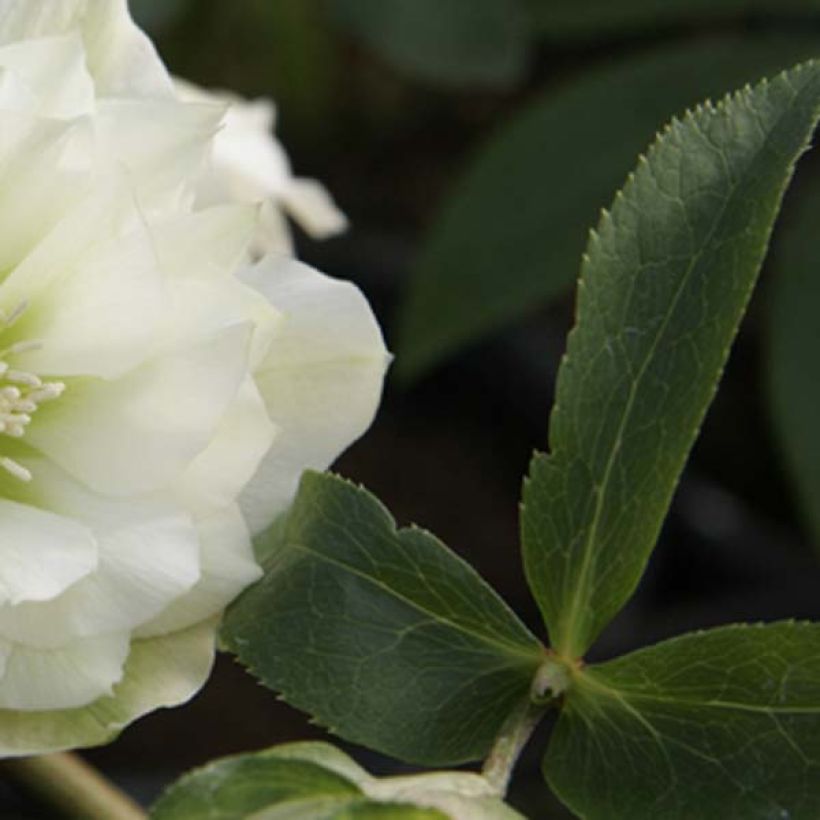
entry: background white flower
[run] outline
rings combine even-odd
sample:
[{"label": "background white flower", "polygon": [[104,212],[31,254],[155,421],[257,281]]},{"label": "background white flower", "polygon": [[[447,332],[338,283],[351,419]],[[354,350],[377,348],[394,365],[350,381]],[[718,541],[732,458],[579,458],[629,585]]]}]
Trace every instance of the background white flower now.
[{"label": "background white flower", "polygon": [[197,190],[198,204],[205,205],[227,201],[263,203],[262,216],[254,245],[257,253],[275,252],[289,254],[293,252],[291,232],[285,216],[292,218],[310,236],[316,239],[328,238],[346,230],[349,222],[323,185],[315,179],[294,176],[287,156],[281,144],[273,135],[276,122],[276,109],[272,101],[265,99],[248,101],[228,92],[207,91],[177,77],[175,85],[180,98],[185,101],[218,103],[227,106],[222,125],[213,142],[213,152],[206,171],[200,175]]},{"label": "background white flower", "polygon": [[226,604],[260,573],[252,555],[249,527],[261,528],[288,505],[303,467],[324,467],[369,425],[378,402],[387,354],[369,307],[359,291],[285,258],[246,266],[259,224],[258,207],[225,203],[195,210],[196,187],[224,111],[219,105],[180,103],[152,46],[130,21],[124,0],[0,0],[0,366],[0,755],[15,755],[102,742],[143,712],[185,700],[202,685],[212,664],[215,620]]}]

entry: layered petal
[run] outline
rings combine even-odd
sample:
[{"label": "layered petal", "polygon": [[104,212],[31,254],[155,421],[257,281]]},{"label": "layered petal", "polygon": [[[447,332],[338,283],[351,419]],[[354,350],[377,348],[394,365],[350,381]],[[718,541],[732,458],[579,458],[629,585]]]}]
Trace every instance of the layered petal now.
[{"label": "layered petal", "polygon": [[150,40],[133,22],[128,10],[127,0],[49,0],[45,2],[30,0],[0,0],[0,44],[31,40],[41,37],[77,31],[83,39],[89,68],[100,96],[170,97],[172,93],[172,87],[166,71]]},{"label": "layered petal", "polygon": [[73,476],[100,492],[121,496],[145,493],[170,485],[208,444],[244,378],[251,328],[248,324],[234,326],[194,346],[159,357],[115,381],[94,380],[72,383],[58,402],[44,408],[27,435],[29,441]]},{"label": "layered petal", "polygon": [[213,622],[204,622],[190,629],[160,637],[132,642],[121,681],[115,685],[111,695],[101,697],[85,707],[63,710],[51,709],[36,711],[0,710],[0,757],[20,756],[100,744],[113,739],[126,725],[146,713],[161,707],[174,706],[185,702],[199,690],[208,678],[214,658],[215,631]]},{"label": "layered petal", "polygon": [[113,692],[113,686],[121,680],[125,661],[128,655],[130,640],[128,633],[119,633],[77,641],[55,649],[43,650],[17,644],[11,647],[0,682],[0,710],[7,709],[34,711],[45,709],[70,709],[83,706]]},{"label": "layered petal", "polygon": [[200,521],[198,527],[201,543],[201,577],[198,583],[185,595],[177,599],[164,611],[136,631],[137,637],[148,637],[165,634],[190,626],[221,611],[247,586],[261,577],[262,572],[255,560],[248,529],[237,505],[232,505]]},{"label": "layered petal", "polygon": [[324,469],[371,424],[380,399],[383,379],[389,359],[378,325],[362,293],[350,283],[334,280],[294,260],[269,258],[243,273],[242,280],[262,292],[284,316],[279,330],[266,357],[257,367],[253,375],[278,434],[250,484],[243,491],[240,502],[253,533],[265,527],[287,506],[294,493],[301,473],[305,468]]},{"label": "layered petal", "polygon": [[71,32],[66,34],[46,37],[23,42],[14,42],[0,46],[0,69],[11,74],[26,92],[25,97],[27,104],[24,110],[56,118],[71,118],[90,113],[94,106],[94,85],[86,66],[83,44],[78,32]]},{"label": "layered petal", "polygon": [[0,610],[6,605],[15,605],[25,601],[45,601],[52,599],[95,570],[98,562],[98,548],[96,540],[90,529],[75,519],[0,498]]},{"label": "layered petal", "polygon": [[41,459],[28,459],[23,461],[36,477],[36,494],[41,503],[52,510],[72,516],[93,534],[98,551],[97,567],[57,595],[47,600],[0,606],[0,638],[43,649],[56,648],[84,637],[132,630],[154,617],[176,599],[186,594],[200,580],[200,533],[187,511],[165,500],[132,499],[119,501],[90,491],[57,468]]},{"label": "layered petal", "polygon": [[266,406],[253,380],[248,376],[225,414],[208,446],[188,466],[178,486],[178,491],[188,508],[201,512],[230,506],[256,472],[262,460],[276,437],[276,429],[269,417]]}]

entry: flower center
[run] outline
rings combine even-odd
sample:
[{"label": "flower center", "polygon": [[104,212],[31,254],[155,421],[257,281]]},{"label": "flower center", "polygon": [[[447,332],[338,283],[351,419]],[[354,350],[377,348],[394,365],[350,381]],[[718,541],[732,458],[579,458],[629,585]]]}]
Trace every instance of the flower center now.
[{"label": "flower center", "polygon": [[[41,404],[57,398],[64,392],[65,384],[61,382],[43,382],[36,374],[23,370],[13,368],[8,359],[14,355],[40,348],[41,342],[32,341],[19,341],[0,351],[0,434],[13,438],[22,438],[35,413]],[[32,477],[31,472],[13,459],[5,456],[0,456],[0,467],[18,479],[28,482]],[[0,309],[0,332],[9,329],[25,311],[27,304],[23,302],[9,314]]]}]

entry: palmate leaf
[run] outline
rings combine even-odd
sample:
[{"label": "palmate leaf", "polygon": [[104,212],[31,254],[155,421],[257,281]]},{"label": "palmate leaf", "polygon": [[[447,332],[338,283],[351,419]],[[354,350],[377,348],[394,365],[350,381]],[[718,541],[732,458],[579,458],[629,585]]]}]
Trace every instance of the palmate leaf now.
[{"label": "palmate leaf", "polygon": [[782,623],[764,626],[732,626],[680,637],[603,664],[576,672],[543,764],[548,782],[568,806],[588,820],[623,818],[631,820],[757,820],[816,820],[820,815],[820,624]]},{"label": "palmate leaf", "polygon": [[544,653],[537,641],[475,571],[428,533],[416,528],[398,530],[386,509],[371,494],[334,476],[306,472],[287,520],[271,529],[272,544],[263,545],[265,577],[229,608],[222,631],[222,640],[254,674],[288,701],[343,737],[406,760],[433,764],[461,762],[483,756],[510,710],[526,697]]},{"label": "palmate leaf", "polygon": [[554,650],[566,658],[578,658],[633,592],[653,547],[683,465],[710,402],[765,253],[775,216],[795,163],[808,144],[820,110],[820,64],[811,62],[724,100],[718,107],[707,105],[672,123],[650,150],[591,236],[578,290],[577,320],[560,371],[550,426],[550,455],[535,455],[524,493],[522,536],[527,577],[545,617]]},{"label": "palmate leaf", "polygon": [[[787,36],[708,37],[652,51],[581,74],[578,78],[531,101],[480,148],[443,207],[423,245],[401,311],[396,374],[406,380],[418,377],[465,347],[530,313],[573,286],[588,227],[662,121],[707,97],[716,96],[819,53],[820,36]],[[591,127],[591,118],[606,127]]]}]

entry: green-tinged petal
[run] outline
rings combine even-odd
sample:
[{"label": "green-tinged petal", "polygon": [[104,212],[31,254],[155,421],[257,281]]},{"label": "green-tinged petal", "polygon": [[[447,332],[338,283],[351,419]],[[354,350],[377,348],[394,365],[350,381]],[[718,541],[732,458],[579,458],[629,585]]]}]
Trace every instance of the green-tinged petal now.
[{"label": "green-tinged petal", "polygon": [[0,709],[31,711],[46,709],[69,709],[84,706],[113,691],[113,686],[121,680],[125,662],[129,652],[130,636],[126,633],[115,633],[76,641],[56,649],[43,650],[17,644],[13,645],[6,661],[5,670],[0,679]]},{"label": "green-tinged petal", "polygon": [[27,440],[72,475],[99,492],[120,496],[147,492],[167,486],[178,478],[190,462],[208,445],[245,376],[244,365],[247,355],[250,333],[249,325],[237,325],[195,346],[160,357],[118,380],[107,382],[96,380],[72,384],[59,400],[40,409],[36,421],[27,432]]},{"label": "green-tinged petal", "polygon": [[[73,266],[63,261],[62,270],[58,273],[60,262],[52,257],[55,275],[44,289],[33,289],[25,297],[29,304],[17,331],[23,338],[38,339],[40,347],[20,354],[15,360],[16,366],[29,371],[57,377],[76,375],[96,375],[109,380],[125,373],[147,360],[167,306],[163,277],[157,263],[150,234],[138,221],[127,236],[113,235],[101,243],[91,225],[84,232],[89,238],[89,246]],[[87,215],[92,221],[97,214],[92,208]]]},{"label": "green-tinged petal", "polygon": [[76,747],[94,746],[111,740],[121,729],[140,716],[158,708],[177,705],[190,699],[206,681],[212,665],[214,648],[214,627],[212,623],[203,623],[192,629],[162,637],[133,642],[123,680],[115,686],[113,695],[104,697],[87,706],[78,709],[31,712],[0,710],[0,756],[22,756]]}]

